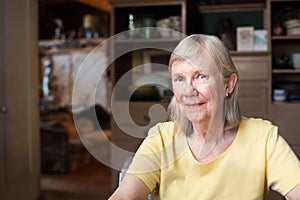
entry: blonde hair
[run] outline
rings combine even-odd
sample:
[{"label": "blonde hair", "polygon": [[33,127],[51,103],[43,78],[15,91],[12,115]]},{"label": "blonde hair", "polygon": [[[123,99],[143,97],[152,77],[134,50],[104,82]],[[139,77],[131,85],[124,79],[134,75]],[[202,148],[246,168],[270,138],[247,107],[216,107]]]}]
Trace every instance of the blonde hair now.
[{"label": "blonde hair", "polygon": [[[194,34],[183,39],[176,47],[171,55],[169,63],[170,69],[175,62],[190,59],[201,56],[203,50],[212,58],[222,76],[225,82],[231,75],[235,73],[238,78],[238,72],[231,58],[228,50],[221,41],[216,36],[212,36],[200,34]],[[225,111],[224,130],[232,130],[238,128],[241,120],[240,110],[238,104],[238,80],[234,89],[230,96],[226,98],[225,105]],[[181,114],[179,107],[177,104],[175,97],[174,96],[169,105],[168,111],[169,113],[170,119],[174,121],[177,128],[179,128],[187,134],[191,133],[193,130],[192,124],[185,116]]]}]

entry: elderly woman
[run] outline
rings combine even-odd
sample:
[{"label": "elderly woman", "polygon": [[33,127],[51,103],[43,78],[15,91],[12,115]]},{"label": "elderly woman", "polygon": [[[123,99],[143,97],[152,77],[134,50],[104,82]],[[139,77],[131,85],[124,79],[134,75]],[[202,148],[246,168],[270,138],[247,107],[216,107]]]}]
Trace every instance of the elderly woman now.
[{"label": "elderly woman", "polygon": [[238,106],[238,73],[231,59],[228,51],[217,37],[202,35],[191,35],[180,42],[172,54],[170,61],[171,74],[174,96],[169,107],[171,121],[158,124],[149,130],[148,136],[139,148],[127,173],[119,187],[111,197],[111,199],[145,199],[151,190],[158,187],[160,199],[203,199],[216,200],[220,199],[241,200],[263,199],[268,196],[269,188],[279,192],[288,199],[300,199],[300,164],[297,158],[283,138],[277,134],[277,127],[266,120],[241,117]]}]

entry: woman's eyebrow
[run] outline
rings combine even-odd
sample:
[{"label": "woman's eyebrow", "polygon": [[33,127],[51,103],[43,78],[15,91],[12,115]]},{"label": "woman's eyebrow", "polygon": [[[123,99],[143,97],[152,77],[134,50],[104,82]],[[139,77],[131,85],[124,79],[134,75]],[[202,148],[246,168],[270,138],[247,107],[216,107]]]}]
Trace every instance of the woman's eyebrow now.
[{"label": "woman's eyebrow", "polygon": [[204,73],[208,74],[208,70],[203,68],[199,68],[195,67],[196,71],[195,69],[194,73]]},{"label": "woman's eyebrow", "polygon": [[182,75],[182,72],[172,71],[171,76],[178,75]]},{"label": "woman's eyebrow", "polygon": [[180,77],[184,77],[184,75],[180,74],[175,74],[171,76],[171,79],[174,79]]}]

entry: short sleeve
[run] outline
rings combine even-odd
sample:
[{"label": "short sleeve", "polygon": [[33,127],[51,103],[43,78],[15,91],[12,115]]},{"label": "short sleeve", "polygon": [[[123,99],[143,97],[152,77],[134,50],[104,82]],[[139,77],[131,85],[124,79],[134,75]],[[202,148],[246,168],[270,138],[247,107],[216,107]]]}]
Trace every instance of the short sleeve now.
[{"label": "short sleeve", "polygon": [[148,135],[142,143],[137,151],[129,168],[127,172],[138,177],[140,179],[146,184],[150,191],[154,189],[159,182],[160,176],[161,151],[163,147],[163,143],[160,130],[157,125],[150,129]]},{"label": "short sleeve", "polygon": [[273,190],[277,191],[283,195],[286,195],[289,191],[300,183],[300,163],[298,159],[286,141],[278,134],[278,130],[276,126],[271,127],[267,143],[267,174],[268,184]]}]

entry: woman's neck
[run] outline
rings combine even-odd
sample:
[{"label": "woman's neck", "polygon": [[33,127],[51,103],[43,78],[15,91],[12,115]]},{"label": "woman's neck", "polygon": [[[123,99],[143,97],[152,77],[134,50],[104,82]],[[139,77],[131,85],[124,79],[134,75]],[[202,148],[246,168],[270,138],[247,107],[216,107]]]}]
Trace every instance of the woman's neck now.
[{"label": "woman's neck", "polygon": [[222,134],[224,126],[224,121],[220,119],[221,120],[214,119],[216,120],[206,119],[208,120],[203,120],[199,122],[192,123],[193,127],[193,130],[192,134],[194,138],[195,137],[200,140],[205,140],[210,141],[208,140],[213,140],[218,137],[219,137],[220,134]]},{"label": "woman's neck", "polygon": [[225,151],[232,143],[236,136],[237,130],[229,131],[223,131],[223,128],[221,133],[220,131],[218,134],[214,134],[209,131],[207,133],[205,139],[202,134],[203,133],[198,133],[198,132],[194,130],[194,132],[187,138],[190,149],[194,156],[198,161],[205,162],[209,162],[213,160],[219,155]]}]

